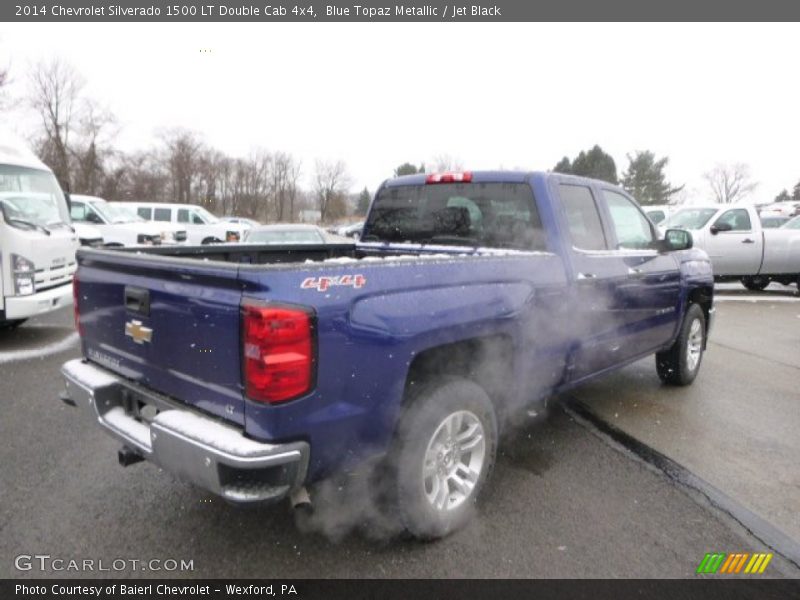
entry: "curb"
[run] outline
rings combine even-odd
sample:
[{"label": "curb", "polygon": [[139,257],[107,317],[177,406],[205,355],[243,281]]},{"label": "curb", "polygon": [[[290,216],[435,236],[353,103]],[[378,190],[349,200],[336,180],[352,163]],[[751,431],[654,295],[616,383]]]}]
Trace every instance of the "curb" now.
[{"label": "curb", "polygon": [[711,504],[726,513],[767,546],[800,569],[800,544],[792,538],[764,519],[744,506],[721,490],[665,455],[604,420],[595,414],[580,400],[570,397],[564,405],[567,410],[587,422],[646,462],[661,471],[669,478],[679,484],[699,492],[708,499]]}]

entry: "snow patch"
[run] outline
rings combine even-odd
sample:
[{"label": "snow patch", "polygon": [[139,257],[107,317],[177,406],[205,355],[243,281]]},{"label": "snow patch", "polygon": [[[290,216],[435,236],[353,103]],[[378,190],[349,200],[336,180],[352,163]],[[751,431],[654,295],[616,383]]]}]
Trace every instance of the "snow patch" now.
[{"label": "snow patch", "polygon": [[241,432],[234,428],[217,422],[207,417],[203,417],[187,411],[179,410],[169,410],[161,413],[155,418],[154,423],[182,435],[195,441],[235,456],[246,457],[254,457],[270,453],[274,447],[269,444],[259,443],[244,437]]},{"label": "snow patch", "polygon": [[23,350],[3,352],[0,352],[0,364],[36,358],[40,358],[65,351],[71,348],[78,342],[79,338],[77,332],[72,332],[64,338],[56,342],[40,347]]},{"label": "snow patch", "polygon": [[142,448],[149,450],[151,449],[150,434],[150,430],[148,426],[135,420],[131,417],[126,415],[122,407],[114,407],[108,411],[102,416],[102,420],[112,429],[117,432],[125,435]]},{"label": "snow patch", "polygon": [[69,374],[69,376],[80,384],[89,389],[94,389],[112,385],[118,382],[116,377],[108,373],[104,370],[91,364],[83,362],[81,359],[75,359],[68,362],[62,367],[62,371]]}]

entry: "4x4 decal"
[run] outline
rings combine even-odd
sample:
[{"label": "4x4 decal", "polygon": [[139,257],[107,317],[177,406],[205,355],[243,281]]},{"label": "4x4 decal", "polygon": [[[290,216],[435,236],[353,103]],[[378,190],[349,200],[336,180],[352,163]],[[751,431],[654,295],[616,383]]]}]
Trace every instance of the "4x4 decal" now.
[{"label": "4x4 decal", "polygon": [[366,285],[366,278],[360,274],[355,275],[330,276],[312,277],[306,278],[301,285],[301,289],[315,289],[320,292],[326,292],[330,287],[337,286],[342,286],[353,287],[357,289]]}]

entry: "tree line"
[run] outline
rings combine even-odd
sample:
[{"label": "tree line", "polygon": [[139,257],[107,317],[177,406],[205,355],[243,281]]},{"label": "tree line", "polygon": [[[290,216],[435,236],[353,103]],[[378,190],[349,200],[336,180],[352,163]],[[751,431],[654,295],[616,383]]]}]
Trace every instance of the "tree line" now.
[{"label": "tree line", "polygon": [[[158,201],[200,204],[215,213],[245,216],[266,222],[299,220],[302,211],[310,210],[323,222],[336,221],[352,213],[364,216],[372,196],[367,188],[351,196],[352,179],[343,160],[317,160],[307,178],[311,185],[302,186],[303,163],[290,153],[257,148],[244,157],[231,156],[208,144],[199,133],[182,128],[159,130],[156,143],[147,151],[123,152],[113,144],[120,129],[115,114],[84,94],[84,78],[70,65],[57,59],[35,65],[29,72],[27,96],[18,100],[35,114],[39,123],[32,140],[37,155],[52,169],[64,189],[77,193],[99,196],[112,201]],[[551,169],[556,172],[592,177],[622,186],[643,205],[676,203],[685,187],[668,182],[665,171],[670,160],[645,149],[627,155],[628,167],[619,174],[614,159],[597,144],[571,158],[565,156]],[[719,203],[740,202],[758,187],[745,164],[718,165],[703,175],[710,198]],[[439,155],[428,164],[401,163],[394,171],[393,176],[464,168],[459,160],[449,155]],[[9,69],[0,67],[0,109],[12,102],[8,95]],[[783,189],[775,201],[800,200],[800,180],[791,191]]]}]

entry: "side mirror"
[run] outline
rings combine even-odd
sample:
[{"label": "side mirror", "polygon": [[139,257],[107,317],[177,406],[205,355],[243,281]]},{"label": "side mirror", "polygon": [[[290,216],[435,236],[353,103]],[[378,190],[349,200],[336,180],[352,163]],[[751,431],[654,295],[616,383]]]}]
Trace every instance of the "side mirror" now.
[{"label": "side mirror", "polygon": [[681,229],[667,229],[662,244],[662,249],[667,252],[672,251],[687,250],[693,248],[693,241],[692,234],[688,231]]},{"label": "side mirror", "polygon": [[710,233],[713,235],[719,234],[717,233],[722,232],[732,231],[733,227],[730,223],[722,222],[714,224],[710,228]]}]

